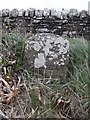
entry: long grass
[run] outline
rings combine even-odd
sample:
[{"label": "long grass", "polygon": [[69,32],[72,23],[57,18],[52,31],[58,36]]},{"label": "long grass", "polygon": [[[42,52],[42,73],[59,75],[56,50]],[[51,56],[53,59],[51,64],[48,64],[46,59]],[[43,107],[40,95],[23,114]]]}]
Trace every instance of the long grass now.
[{"label": "long grass", "polygon": [[[15,116],[19,116],[17,114],[18,109],[19,111],[19,115],[28,117],[29,118],[62,118],[66,119],[73,118],[88,118],[88,113],[90,109],[89,102],[89,95],[88,86],[90,83],[89,76],[88,57],[88,41],[82,38],[81,39],[77,38],[78,39],[66,38],[69,40],[70,46],[69,54],[68,73],[66,80],[67,79],[65,84],[61,84],[59,80],[53,79],[52,78],[48,79],[42,78],[37,80],[31,71],[26,70],[23,68],[24,58],[24,47],[25,39],[22,35],[18,34],[10,34],[8,35],[3,36],[3,44],[2,55],[3,53],[2,63],[4,67],[7,67],[8,71],[7,70],[7,75],[10,79],[13,76],[18,76],[18,72],[20,72],[20,74],[22,81],[22,86],[20,92],[16,98],[16,100],[13,104],[14,108],[13,109],[14,114],[15,112]],[[12,61],[16,59],[16,63],[14,65],[8,66],[11,60]],[[4,76],[4,71],[2,71],[3,75],[3,76],[7,81],[6,77],[6,73]],[[10,113],[7,112],[9,115],[10,117]],[[6,111],[8,111],[7,107]],[[4,110],[6,110],[5,109],[1,109]]]},{"label": "long grass", "polygon": [[69,76],[68,80],[69,78],[68,86],[71,90],[73,95],[74,93],[76,97],[77,95],[77,99],[79,103],[79,105],[77,109],[78,114],[81,114],[78,116],[82,117],[80,116],[85,117],[89,117],[88,113],[90,109],[89,102],[89,93],[88,95],[89,91],[88,86],[90,84],[89,75],[88,56],[89,58],[88,53],[88,41],[82,38],[83,39],[69,39],[70,45],[70,51],[69,62],[70,60],[69,65]]}]

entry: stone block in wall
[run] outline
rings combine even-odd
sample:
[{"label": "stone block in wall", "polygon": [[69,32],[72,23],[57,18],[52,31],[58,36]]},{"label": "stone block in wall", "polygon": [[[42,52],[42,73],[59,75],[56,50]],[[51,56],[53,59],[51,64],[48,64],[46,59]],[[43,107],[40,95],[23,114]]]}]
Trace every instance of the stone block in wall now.
[{"label": "stone block in wall", "polygon": [[7,17],[9,16],[10,10],[8,9],[4,9],[0,11],[0,16]]},{"label": "stone block in wall", "polygon": [[33,8],[29,8],[30,16],[31,17],[33,17],[35,14],[35,9]]},{"label": "stone block in wall", "polygon": [[30,13],[31,12],[27,9],[26,11],[25,9],[25,17],[29,17]]},{"label": "stone block in wall", "polygon": [[67,19],[67,14],[68,16],[69,12],[67,9],[62,9],[61,14],[62,12],[62,18]]},{"label": "stone block in wall", "polygon": [[80,12],[76,9],[70,9],[69,11],[69,15],[70,17],[75,16],[79,16],[80,14]]},{"label": "stone block in wall", "polygon": [[10,21],[9,17],[6,17],[4,20],[4,24],[5,22],[7,26],[10,25]]},{"label": "stone block in wall", "polygon": [[0,17],[2,17],[2,10],[0,10]]},{"label": "stone block in wall", "polygon": [[54,9],[49,10],[51,11],[51,17],[56,17],[57,15],[57,11]]},{"label": "stone block in wall", "polygon": [[62,17],[62,12],[61,11],[57,11],[57,13],[56,17],[61,19]]},{"label": "stone block in wall", "polygon": [[20,10],[19,11],[18,17],[19,15],[19,17],[23,17],[25,12],[25,11],[26,10],[22,9]]},{"label": "stone block in wall", "polygon": [[16,17],[20,14],[19,13],[18,9],[12,9],[10,13],[10,16],[12,17]]},{"label": "stone block in wall", "polygon": [[39,33],[41,34],[32,35],[31,37],[26,40],[25,53],[25,64],[26,62],[25,66],[26,68],[31,70],[37,73],[39,70],[39,72],[41,75],[45,75],[46,78],[49,78],[51,76],[53,78],[58,78],[58,79],[62,78],[64,80],[67,73],[67,66],[66,66],[68,63],[68,56],[69,48],[69,44],[68,40],[65,39],[58,35],[55,35],[51,33]]},{"label": "stone block in wall", "polygon": [[90,0],[88,3],[88,13],[90,17]]},{"label": "stone block in wall", "polygon": [[44,8],[43,15],[45,17],[49,17],[50,13],[50,10],[46,8]]},{"label": "stone block in wall", "polygon": [[56,11],[55,9],[51,9],[51,17],[53,17],[63,19],[62,16],[62,12],[60,11]]},{"label": "stone block in wall", "polygon": [[84,18],[87,17],[87,11],[83,10],[80,12],[80,18]]},{"label": "stone block in wall", "polygon": [[37,31],[35,32],[40,33],[49,33],[50,31],[46,28],[39,28],[35,30]]},{"label": "stone block in wall", "polygon": [[2,17],[2,10],[0,10],[0,17]]},{"label": "stone block in wall", "polygon": [[35,16],[38,17],[42,17],[43,15],[43,10],[35,10]]}]

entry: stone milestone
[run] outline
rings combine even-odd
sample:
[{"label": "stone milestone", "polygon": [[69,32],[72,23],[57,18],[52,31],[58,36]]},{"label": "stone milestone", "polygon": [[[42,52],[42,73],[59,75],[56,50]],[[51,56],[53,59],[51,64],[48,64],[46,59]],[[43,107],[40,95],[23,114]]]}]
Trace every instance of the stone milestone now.
[{"label": "stone milestone", "polygon": [[55,35],[51,33],[38,33],[40,34],[33,35],[29,38],[26,41],[25,52],[26,66],[28,66],[28,68],[35,72],[36,72],[40,71],[38,72],[43,76],[45,75],[46,78],[49,78],[51,76],[53,78],[57,78],[62,79],[63,76],[63,80],[65,78],[67,71],[67,66],[66,66],[68,62],[69,43],[68,40],[65,39],[58,35]]}]

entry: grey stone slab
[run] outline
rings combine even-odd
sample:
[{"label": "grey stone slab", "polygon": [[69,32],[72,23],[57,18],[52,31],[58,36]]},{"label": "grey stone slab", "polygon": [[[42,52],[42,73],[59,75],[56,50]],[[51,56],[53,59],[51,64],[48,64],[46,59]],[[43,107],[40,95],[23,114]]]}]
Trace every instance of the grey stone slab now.
[{"label": "grey stone slab", "polygon": [[[25,55],[26,62],[29,69],[31,66],[31,70],[33,67],[33,69],[43,71],[45,70],[46,71],[45,73],[46,77],[50,77],[51,73],[50,74],[48,73],[52,71],[52,77],[56,78],[60,78],[61,76],[65,76],[66,74],[67,67],[66,66],[68,62],[69,43],[68,40],[65,39],[58,35],[56,35],[49,33],[42,33],[34,35],[33,36],[26,40]],[[40,73],[43,74],[43,72]]]}]

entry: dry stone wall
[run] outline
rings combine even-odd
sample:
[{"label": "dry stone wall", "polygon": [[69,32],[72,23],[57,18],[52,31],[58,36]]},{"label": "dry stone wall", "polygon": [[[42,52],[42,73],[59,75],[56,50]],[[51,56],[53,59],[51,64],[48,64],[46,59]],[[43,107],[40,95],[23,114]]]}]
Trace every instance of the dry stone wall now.
[{"label": "dry stone wall", "polygon": [[71,37],[83,36],[88,39],[89,39],[90,27],[90,16],[87,11],[83,10],[80,13],[78,10],[74,9],[70,9],[69,11],[64,9],[61,10],[63,11],[57,11],[54,9],[48,10],[50,9],[45,8],[44,10],[38,10],[31,8],[27,10],[25,10],[23,9],[19,11],[16,9],[14,9],[10,11],[9,9],[5,9],[0,11],[0,16],[2,19],[2,27],[4,32],[11,32],[12,30],[16,30],[25,33],[30,33],[28,32],[37,33],[52,33],[65,36],[67,35]]},{"label": "dry stone wall", "polygon": [[5,9],[0,11],[0,30],[2,31],[1,33],[5,32],[8,33],[13,31],[20,32],[24,34],[28,34],[29,35],[26,40],[25,43],[25,63],[24,65],[25,69],[29,69],[34,72],[37,73],[41,72],[40,73],[41,75],[47,78],[53,77],[54,78],[58,78],[63,81],[65,80],[67,73],[68,68],[67,68],[69,53],[69,44],[68,40],[65,39],[64,36],[75,37],[83,36],[84,37],[88,40],[90,40],[90,16],[87,11],[83,10],[80,13],[78,10],[74,9],[70,9],[69,11],[64,9],[61,10],[63,11],[57,11],[54,9],[48,10],[50,9],[45,8],[44,10],[38,10],[31,8],[27,10],[25,10],[23,9],[19,11],[16,9],[11,10]]}]

